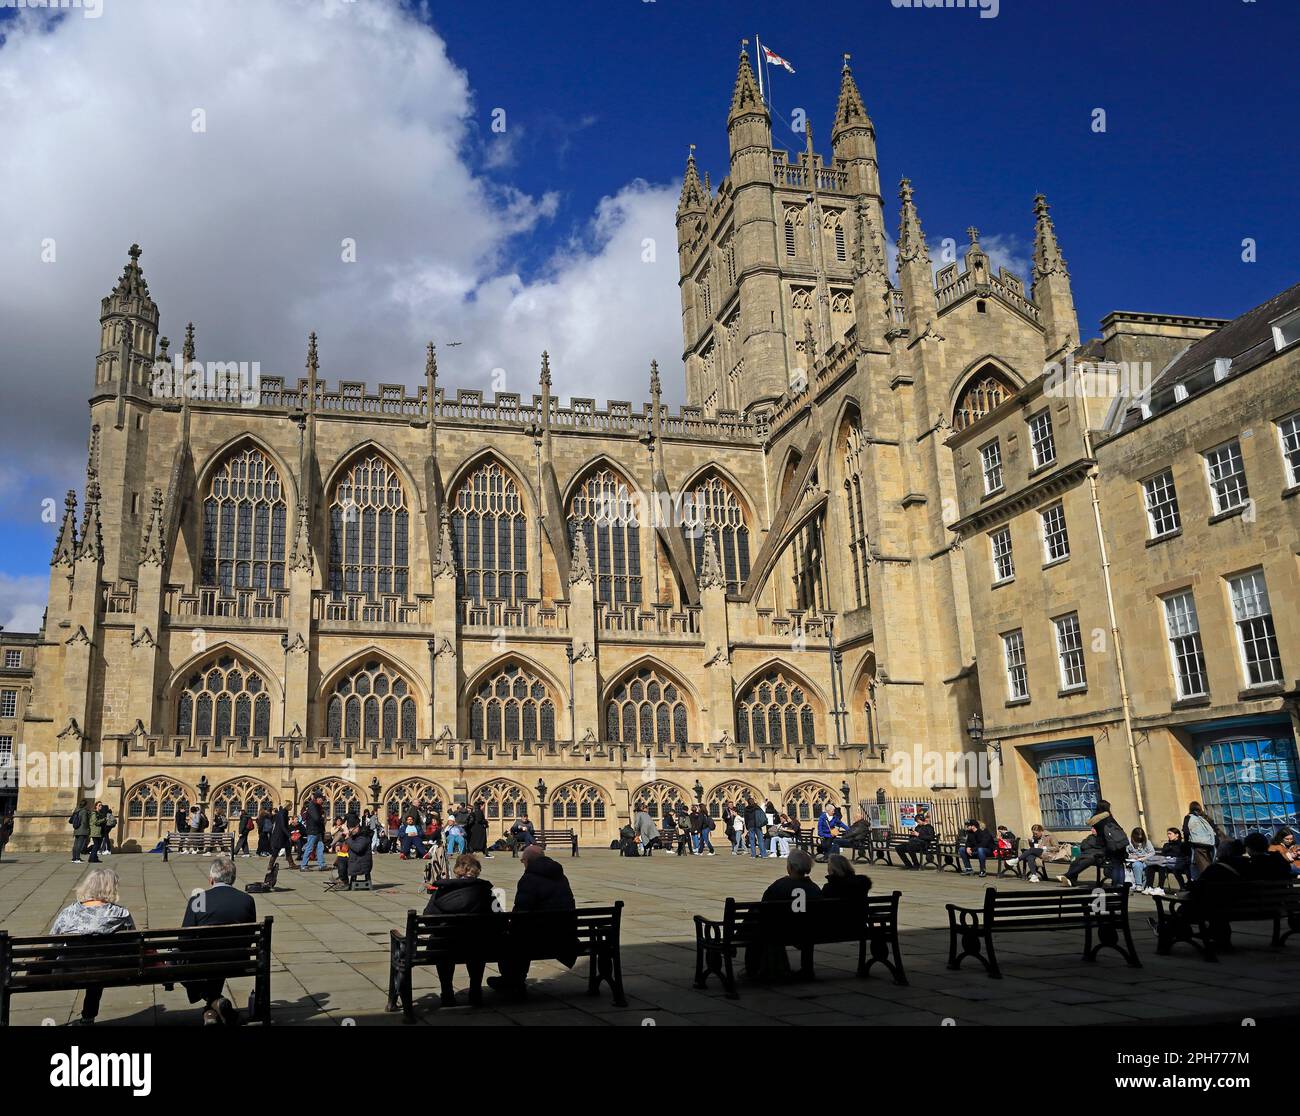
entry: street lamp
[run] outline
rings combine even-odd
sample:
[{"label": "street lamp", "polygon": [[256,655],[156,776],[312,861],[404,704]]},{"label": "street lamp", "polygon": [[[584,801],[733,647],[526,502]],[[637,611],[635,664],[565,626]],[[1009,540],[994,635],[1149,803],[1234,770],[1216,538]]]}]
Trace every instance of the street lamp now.
[{"label": "street lamp", "polygon": [[968,720],[966,731],[973,744],[978,746],[983,742],[987,751],[992,752],[1001,764],[1002,760],[1002,746],[1000,740],[984,740],[984,726],[981,714],[976,710]]},{"label": "street lamp", "polygon": [[704,788],[697,777],[693,788],[697,803],[702,805],[702,801],[704,790]]},{"label": "street lamp", "polygon": [[539,838],[545,829],[545,813],[548,789],[543,779],[539,778],[536,787],[539,803]]},{"label": "street lamp", "polygon": [[201,812],[206,807],[210,785],[205,775],[201,775],[197,785],[197,789],[199,797],[199,804]]},{"label": "street lamp", "polygon": [[373,776],[369,786],[372,798],[372,804],[373,812],[376,816],[379,811],[381,786],[376,776]]},{"label": "street lamp", "polygon": [[850,804],[851,789],[846,778],[842,783],[840,789],[844,806],[847,808]]}]

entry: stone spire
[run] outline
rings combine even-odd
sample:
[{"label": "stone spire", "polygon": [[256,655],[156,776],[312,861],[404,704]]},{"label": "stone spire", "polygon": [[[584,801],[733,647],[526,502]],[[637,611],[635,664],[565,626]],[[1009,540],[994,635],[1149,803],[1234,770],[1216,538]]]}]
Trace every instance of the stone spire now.
[{"label": "stone spire", "polygon": [[115,379],[119,381],[119,397],[125,384],[141,382],[134,356],[141,353],[150,362],[154,357],[159,317],[158,307],[151,297],[139,262],[141,250],[138,244],[132,244],[128,253],[128,262],[111,292],[101,300],[101,340],[100,349],[101,363],[112,363],[112,371],[105,376],[96,375],[100,380]]},{"label": "stone spire", "polygon": [[840,139],[845,133],[855,129],[864,128],[870,130],[873,126],[853,77],[849,64],[849,55],[845,54],[840,91],[831,136],[833,145],[838,145]]},{"label": "stone spire", "polygon": [[726,578],[720,561],[716,544],[714,530],[709,530],[705,537],[703,553],[698,579],[699,589],[704,590],[719,588],[726,590]]},{"label": "stone spire", "polygon": [[433,569],[434,578],[456,577],[456,572],[455,556],[448,511],[444,505],[440,518],[440,530],[439,551]]},{"label": "stone spire", "polygon": [[575,531],[572,560],[570,568],[569,585],[582,584],[593,584],[593,578],[588,549],[584,531],[580,528]]},{"label": "stone spire", "polygon": [[1040,194],[1035,197],[1035,211],[1036,221],[1033,254],[1033,280],[1035,284],[1050,275],[1060,274],[1068,277],[1069,273],[1058,243],[1053,221],[1049,213],[1050,208],[1044,195]]},{"label": "stone spire", "polygon": [[196,352],[195,341],[195,329],[193,321],[187,323],[182,350],[182,357],[186,364],[194,361]]},{"label": "stone spire", "polygon": [[747,40],[742,40],[737,76],[735,81],[728,120],[729,124],[737,118],[752,113],[759,113],[770,119],[767,108],[759,92],[757,81],[750,62],[747,47]]},{"label": "stone spire", "polygon": [[875,220],[876,204],[863,195],[859,195],[855,202],[854,301],[857,343],[861,345],[882,341],[893,325],[890,298],[891,285],[882,237]]},{"label": "stone spire", "polygon": [[1032,297],[1040,309],[1045,333],[1045,357],[1050,359],[1063,348],[1078,344],[1079,330],[1068,270],[1060,248],[1046,198],[1040,194],[1035,199],[1036,224],[1033,254]]},{"label": "stone spire", "polygon": [[928,266],[930,261],[927,245],[913,197],[912,185],[909,179],[903,178],[900,183],[899,197],[902,202],[898,243],[898,256],[900,263],[922,262]]},{"label": "stone spire", "polygon": [[678,223],[689,214],[704,214],[707,208],[705,192],[700,180],[695,159],[695,145],[691,143],[682,188],[677,209]]},{"label": "stone spire", "polygon": [[316,407],[318,375],[319,366],[316,333],[313,331],[309,333],[307,353],[306,368],[308,375],[308,410],[314,412]]},{"label": "stone spire", "polygon": [[75,518],[76,495],[74,490],[68,489],[65,498],[65,509],[51,562],[51,565],[71,567],[75,560],[78,548]]},{"label": "stone spire", "polygon": [[880,232],[865,198],[860,196],[855,205],[855,235],[854,274],[860,276],[865,276],[884,285],[888,285],[889,279],[888,265]]},{"label": "stone spire", "polygon": [[160,488],[155,487],[152,492],[150,513],[141,545],[140,565],[165,566],[166,562],[163,516],[163,495]]},{"label": "stone spire", "polygon": [[76,560],[100,561],[103,557],[102,535],[99,509],[100,495],[100,488],[97,480],[92,480],[87,484],[86,501]]}]

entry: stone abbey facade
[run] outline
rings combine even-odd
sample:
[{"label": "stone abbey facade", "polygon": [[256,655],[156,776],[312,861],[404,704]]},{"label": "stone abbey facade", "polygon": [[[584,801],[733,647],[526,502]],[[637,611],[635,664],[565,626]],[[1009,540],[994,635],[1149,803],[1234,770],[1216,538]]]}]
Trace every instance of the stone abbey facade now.
[{"label": "stone abbey facade", "polygon": [[[895,758],[922,748],[948,773],[982,752],[968,728],[982,706],[976,652],[985,649],[986,595],[971,564],[961,435],[1040,382],[1045,365],[1081,350],[1068,274],[1044,200],[1035,203],[1033,284],[991,265],[974,229],[964,259],[934,271],[910,183],[901,183],[897,281],[890,280],[875,132],[846,61],[827,155],[773,150],[770,116],[743,48],[728,116],[730,172],[715,190],[689,158],[677,217],[687,405],[675,413],[661,403],[658,368],[650,364],[648,403],[555,398],[546,354],[532,396],[444,389],[430,345],[422,387],[325,381],[312,334],[303,378],[263,378],[242,398],[159,388],[159,362],[174,362],[135,249],[101,310],[85,493],[70,493],[52,563],[49,605],[24,703],[22,751],[87,774],[20,790],[15,847],[65,848],[74,802],[92,794],[114,807],[125,847],[151,848],[182,800],[231,809],[325,792],[335,811],[484,797],[494,833],[525,809],[535,822],[576,828],[584,844],[607,844],[635,803],[768,797],[810,820],[824,802],[956,798],[981,788]],[[1167,317],[1146,327],[1185,346],[1223,323]],[[192,326],[181,350],[187,368],[202,357]],[[1000,795],[1033,795],[1022,781]]]}]

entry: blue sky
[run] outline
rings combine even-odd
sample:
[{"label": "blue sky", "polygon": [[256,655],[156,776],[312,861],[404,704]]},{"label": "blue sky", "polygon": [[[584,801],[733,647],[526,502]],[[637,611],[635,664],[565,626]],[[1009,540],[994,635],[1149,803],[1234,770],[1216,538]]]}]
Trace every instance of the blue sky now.
[{"label": "blue sky", "polygon": [[[932,243],[976,225],[1013,260],[1028,257],[1034,193],[1047,193],[1071,272],[1084,337],[1113,309],[1233,316],[1296,281],[1300,249],[1294,116],[1300,100],[1300,6],[1293,0],[1001,0],[996,19],[971,10],[898,10],[887,0],[831,0],[813,5],[692,0],[396,4],[398,0],[105,0],[100,20],[70,14],[34,32],[0,9],[0,116],[9,127],[0,162],[0,337],[5,336],[5,457],[0,466],[0,624],[29,627],[39,620],[54,526],[40,521],[41,502],[80,484],[98,299],[110,288],[134,239],[171,337],[196,318],[202,357],[263,359],[266,374],[298,375],[306,330],[320,329],[325,376],[381,382],[418,380],[424,337],[466,340],[446,362],[450,384],[530,392],[540,348],[551,349],[561,392],[639,399],[649,357],[659,358],[670,393],[681,384],[672,211],[689,142],[716,184],[726,172],[725,120],[740,41],[758,34],[798,70],[772,74],[778,146],[802,147],[780,119],[803,107],[824,151],[846,50],[875,126],[891,227],[900,175],[912,178],[923,224]],[[338,236],[360,232],[364,268],[337,269]],[[33,245],[58,234],[62,263],[38,266]],[[660,264],[647,270],[636,257],[644,235],[662,239]],[[213,123],[200,141],[190,130],[191,106],[207,106]],[[1257,241],[1257,263],[1242,262],[1243,239]],[[490,131],[495,108],[506,111],[505,135]],[[1092,131],[1094,109],[1106,111],[1106,132]]]}]

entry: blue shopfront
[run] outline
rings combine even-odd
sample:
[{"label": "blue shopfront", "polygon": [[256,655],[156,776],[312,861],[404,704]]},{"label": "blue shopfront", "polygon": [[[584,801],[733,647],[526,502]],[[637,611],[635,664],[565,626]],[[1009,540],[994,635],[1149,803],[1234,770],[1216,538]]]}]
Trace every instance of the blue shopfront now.
[{"label": "blue shopfront", "polygon": [[1273,832],[1283,825],[1295,827],[1300,823],[1300,784],[1294,728],[1290,717],[1281,714],[1230,719],[1188,726],[1203,806],[1228,836],[1241,837],[1252,831]]},{"label": "blue shopfront", "polygon": [[1028,750],[1037,775],[1040,822],[1050,831],[1085,830],[1101,796],[1093,737],[1032,745]]}]

